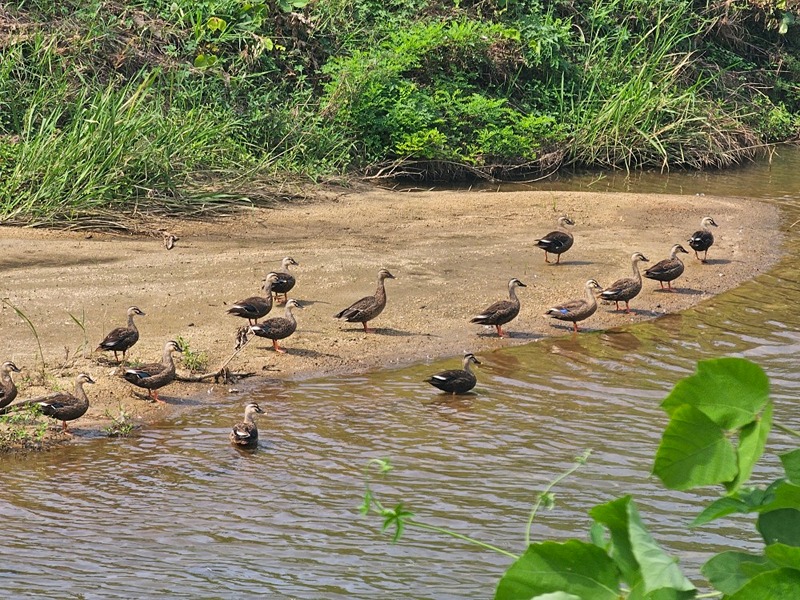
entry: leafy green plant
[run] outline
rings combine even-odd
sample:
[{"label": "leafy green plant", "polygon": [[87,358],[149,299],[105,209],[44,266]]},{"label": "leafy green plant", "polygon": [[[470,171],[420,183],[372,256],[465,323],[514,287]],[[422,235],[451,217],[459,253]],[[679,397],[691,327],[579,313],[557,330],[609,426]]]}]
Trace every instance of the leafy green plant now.
[{"label": "leafy green plant", "polygon": [[120,406],[117,415],[112,414],[110,410],[106,410],[105,415],[112,423],[104,428],[106,435],[110,437],[125,437],[129,435],[136,429],[136,425],[132,419],[131,415]]},{"label": "leafy green plant", "polygon": [[697,527],[735,513],[757,514],[756,527],[765,542],[764,553],[723,552],[711,558],[701,569],[717,593],[700,595],[691,581],[682,573],[675,560],[661,549],[644,524],[630,495],[595,506],[588,512],[594,523],[586,540],[531,542],[529,532],[540,503],[551,503],[550,488],[577,467],[559,477],[539,495],[526,525],[525,552],[519,555],[447,529],[423,523],[402,502],[389,509],[378,500],[369,482],[369,468],[376,465],[382,475],[392,470],[387,460],[370,460],[361,514],[375,514],[383,518],[382,531],[394,527],[393,541],[398,541],[408,526],[439,532],[515,559],[499,581],[495,595],[496,600],[516,600],[540,598],[675,599],[720,596],[733,600],[794,598],[800,586],[800,448],[779,455],[786,475],[763,487],[745,486],[765,449],[768,435],[773,426],[797,438],[800,433],[773,421],[768,377],[758,365],[741,358],[723,358],[698,362],[697,373],[679,382],[661,405],[670,417],[656,455],[653,471],[669,489],[686,490],[709,485],[723,485],[724,495],[701,512],[690,526]]},{"label": "leafy green plant", "polygon": [[189,341],[179,335],[176,340],[181,348],[182,354],[182,362],[184,366],[192,372],[205,372],[208,365],[208,357],[206,352],[193,350],[190,346]]},{"label": "leafy green plant", "polygon": [[36,404],[30,404],[0,416],[0,445],[23,445],[29,442],[39,442],[44,438],[48,425],[47,421],[43,419],[40,407]]}]

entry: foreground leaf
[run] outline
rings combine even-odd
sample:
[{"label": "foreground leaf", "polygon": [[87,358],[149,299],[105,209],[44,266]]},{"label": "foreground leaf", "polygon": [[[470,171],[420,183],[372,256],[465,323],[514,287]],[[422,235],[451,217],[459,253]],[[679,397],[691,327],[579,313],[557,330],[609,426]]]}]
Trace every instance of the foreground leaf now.
[{"label": "foreground leaf", "polygon": [[785,544],[791,546],[800,546],[800,511],[794,509],[786,508],[771,511],[760,514],[757,521],[757,528],[767,545],[778,543]]},{"label": "foreground leaf", "polygon": [[702,566],[701,571],[715,589],[720,591],[727,595],[734,594],[755,576],[761,573],[774,569],[776,565],[766,557],[731,551],[727,551],[714,556]]},{"label": "foreground leaf", "polygon": [[684,490],[701,486],[733,481],[738,472],[736,452],[722,430],[702,412],[693,406],[685,404],[675,409],[672,414],[670,422],[665,430],[657,452],[653,471],[662,481],[667,488],[678,490]]},{"label": "foreground leaf", "polygon": [[800,485],[800,449],[796,449],[789,452],[782,454],[779,456],[784,468],[787,477],[790,482]]},{"label": "foreground leaf", "polygon": [[797,600],[800,587],[800,571],[783,568],[760,574],[754,577],[734,594],[729,596],[727,600]]},{"label": "foreground leaf", "polygon": [[595,600],[615,600],[619,597],[618,586],[618,572],[612,559],[600,548],[591,544],[575,540],[571,540],[564,543],[548,542],[531,544],[526,551],[506,572],[498,584],[495,600],[529,600],[538,596],[559,592]]},{"label": "foreground leaf", "polygon": [[734,481],[726,487],[729,492],[737,489],[749,479],[755,465],[762,455],[765,447],[767,438],[772,426],[772,403],[768,401],[760,417],[753,422],[746,425],[740,430],[737,452],[738,460],[738,473]]},{"label": "foreground leaf", "polygon": [[678,382],[662,404],[662,408],[671,416],[683,403],[694,406],[720,427],[725,430],[738,429],[753,421],[765,406],[769,397],[769,380],[761,367],[747,359],[729,357],[725,358],[698,361],[696,374]]},{"label": "foreground leaf", "polygon": [[670,589],[681,592],[694,590],[694,586],[681,572],[675,561],[660,548],[642,522],[635,505],[630,496],[594,507],[589,514],[596,521],[605,525],[611,534],[609,553],[619,567],[627,583],[632,588],[641,584],[645,594],[649,594],[657,590]]}]

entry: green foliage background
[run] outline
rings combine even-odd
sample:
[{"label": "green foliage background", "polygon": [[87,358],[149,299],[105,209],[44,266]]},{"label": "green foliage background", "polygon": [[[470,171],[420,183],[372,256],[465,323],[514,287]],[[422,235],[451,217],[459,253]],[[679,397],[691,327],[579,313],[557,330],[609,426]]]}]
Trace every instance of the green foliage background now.
[{"label": "green foliage background", "polygon": [[120,215],[133,207],[171,213],[239,202],[254,181],[324,180],[354,173],[391,173],[433,178],[472,176],[513,178],[573,164],[612,168],[725,166],[754,155],[765,143],[797,138],[800,127],[800,8],[781,1],[710,4],[685,0],[449,0],[144,0],[122,3],[33,0],[0,6],[0,214],[7,221],[50,224],[108,210]]}]

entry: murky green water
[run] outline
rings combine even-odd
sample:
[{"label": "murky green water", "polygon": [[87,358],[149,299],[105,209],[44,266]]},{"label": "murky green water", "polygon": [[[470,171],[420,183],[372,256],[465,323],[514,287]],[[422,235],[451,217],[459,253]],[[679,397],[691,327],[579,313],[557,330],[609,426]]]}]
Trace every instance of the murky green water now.
[{"label": "murky green water", "polygon": [[[772,378],[777,420],[799,429],[800,281],[800,224],[787,235],[787,255],[771,273],[685,313],[612,331],[549,340],[483,355],[476,394],[452,400],[419,382],[433,371],[454,366],[457,360],[356,377],[280,384],[251,395],[269,412],[260,421],[262,447],[253,455],[240,454],[228,446],[227,434],[246,399],[238,397],[225,406],[203,408],[133,439],[85,440],[41,456],[2,459],[0,465],[1,587],[7,597],[75,598],[348,598],[445,599],[489,597],[508,559],[425,532],[410,531],[399,545],[378,533],[378,521],[358,515],[364,467],[370,457],[391,457],[397,470],[374,488],[388,504],[405,500],[420,517],[514,551],[521,551],[525,518],[535,493],[586,448],[595,449],[589,464],[557,488],[559,507],[538,517],[534,539],[585,537],[590,506],[631,492],[659,541],[680,558],[692,578],[710,553],[731,548],[756,549],[759,541],[747,519],[729,519],[687,535],[685,525],[712,495],[667,492],[648,475],[665,417],[657,405],[676,380],[692,372],[698,359],[727,355],[745,356],[760,363]],[[589,189],[753,196],[784,205],[786,226],[800,218],[800,151],[785,150],[775,161],[728,172],[596,179]],[[775,432],[755,480],[772,478],[780,470],[774,455],[790,442]],[[586,189],[588,179],[547,185]]]}]

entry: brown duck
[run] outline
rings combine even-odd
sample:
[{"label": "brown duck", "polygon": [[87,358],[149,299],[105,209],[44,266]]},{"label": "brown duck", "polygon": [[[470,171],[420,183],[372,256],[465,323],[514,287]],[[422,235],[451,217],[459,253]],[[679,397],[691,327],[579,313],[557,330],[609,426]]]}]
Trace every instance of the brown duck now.
[{"label": "brown duck", "polygon": [[590,317],[597,311],[597,302],[593,292],[596,289],[602,289],[597,280],[591,279],[585,283],[585,299],[574,299],[554,306],[548,309],[544,314],[558,320],[573,322],[574,332],[577,333],[578,329],[577,323]]},{"label": "brown duck", "polygon": [[275,283],[279,281],[279,274],[272,272],[267,274],[263,288],[264,292],[264,296],[253,296],[237,302],[230,307],[227,312],[238,317],[247,318],[250,325],[257,324],[259,318],[263,318],[271,311],[273,304],[272,289]]},{"label": "brown duck", "polygon": [[10,374],[12,372],[19,373],[20,369],[11,361],[7,361],[0,365],[0,408],[7,406],[15,400],[18,392],[17,388]]},{"label": "brown duck", "polygon": [[171,383],[175,378],[175,365],[172,356],[173,352],[182,352],[180,345],[175,341],[171,340],[166,343],[163,350],[162,362],[158,363],[145,364],[135,368],[127,368],[122,375],[125,380],[134,385],[141,388],[147,389],[149,397],[157,402],[165,403],[159,398],[157,390]]},{"label": "brown duck", "polygon": [[[714,244],[714,237],[709,228],[718,226],[712,217],[706,216],[701,221],[701,229],[695,232],[688,241],[690,247],[694,250],[696,258],[702,262],[706,262],[708,249]],[[698,254],[701,250],[705,253],[701,260]]]},{"label": "brown duck", "polygon": [[3,409],[3,413],[23,407],[38,405],[44,415],[62,421],[63,431],[69,433],[67,422],[78,419],[86,413],[89,407],[89,401],[83,388],[85,383],[94,384],[95,380],[89,374],[81,373],[76,377],[74,385],[74,392],[71,394],[67,392],[56,392],[45,396],[16,403]]},{"label": "brown duck", "polygon": [[502,330],[502,325],[507,323],[514,319],[519,313],[520,309],[520,302],[516,294],[516,287],[528,287],[517,278],[512,278],[509,282],[508,286],[509,292],[509,300],[501,300],[492,304],[478,315],[472,318],[469,322],[485,325],[494,325],[499,337],[504,337],[504,333]]},{"label": "brown duck", "polygon": [[633,274],[633,278],[625,278],[617,280],[608,287],[603,289],[600,293],[600,297],[604,300],[615,302],[616,310],[619,310],[619,301],[625,301],[625,312],[630,314],[629,301],[638,295],[642,288],[642,279],[638,265],[639,262],[649,262],[647,258],[639,252],[636,252],[631,255],[631,259]]},{"label": "brown duck", "polygon": [[286,304],[284,317],[275,317],[265,320],[261,324],[251,326],[250,331],[257,336],[272,339],[274,350],[279,353],[286,353],[285,349],[279,346],[278,340],[286,338],[293,334],[297,328],[297,323],[292,311],[293,308],[303,308],[297,300],[293,299],[289,299]]},{"label": "brown duck", "polygon": [[299,263],[292,258],[287,256],[282,261],[281,270],[277,272],[278,280],[273,283],[272,289],[277,298],[279,294],[283,294],[283,301],[278,303],[286,303],[288,300],[287,294],[295,285],[296,279],[289,271],[289,266],[299,266]]},{"label": "brown duck", "polygon": [[254,414],[260,414],[264,412],[257,403],[251,402],[245,407],[244,420],[233,427],[229,435],[229,439],[234,446],[245,448],[252,448],[258,445],[258,430],[254,418]]},{"label": "brown duck", "polygon": [[432,376],[424,381],[443,391],[453,394],[463,394],[474,388],[477,382],[477,378],[471,370],[470,365],[472,364],[481,365],[480,361],[471,353],[466,353],[463,358],[463,369],[456,369],[443,371]]},{"label": "brown duck", "polygon": [[679,277],[684,271],[684,264],[677,256],[678,253],[689,253],[681,244],[675,244],[671,249],[669,258],[660,261],[651,267],[645,270],[644,277],[659,281],[661,289],[665,289],[663,283],[667,282],[667,290],[672,292],[671,282]]},{"label": "brown duck", "polygon": [[572,234],[566,230],[566,226],[574,226],[575,222],[566,216],[561,216],[558,220],[558,225],[561,229],[549,233],[545,236],[535,241],[537,246],[545,251],[545,262],[549,264],[548,253],[557,255],[556,265],[560,263],[560,255],[570,249],[574,242],[574,238]]},{"label": "brown duck", "polygon": [[96,351],[113,351],[115,360],[118,360],[117,352],[122,352],[124,361],[126,357],[126,352],[139,340],[139,332],[134,322],[134,316],[145,316],[145,313],[135,306],[130,306],[127,311],[127,315],[128,319],[126,327],[119,327],[112,330],[97,347]]},{"label": "brown duck", "polygon": [[368,322],[375,319],[384,310],[387,300],[384,281],[386,279],[396,279],[387,269],[381,269],[378,274],[378,280],[376,292],[373,296],[369,296],[362,298],[333,316],[338,319],[345,319],[346,322],[361,322],[365,333],[369,332],[367,325]]}]

